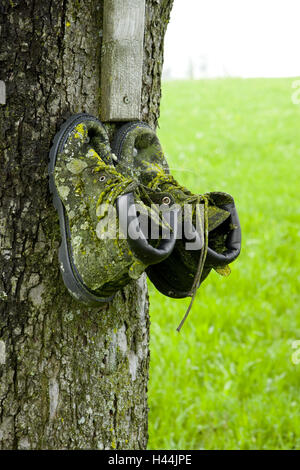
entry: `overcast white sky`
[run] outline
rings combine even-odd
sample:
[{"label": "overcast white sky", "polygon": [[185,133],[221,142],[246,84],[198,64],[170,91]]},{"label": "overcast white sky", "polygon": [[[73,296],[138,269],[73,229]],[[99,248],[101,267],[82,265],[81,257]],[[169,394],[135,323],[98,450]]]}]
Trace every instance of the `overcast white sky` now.
[{"label": "overcast white sky", "polygon": [[168,26],[165,43],[164,77],[183,78],[190,76],[197,78],[203,76],[211,77],[219,76],[264,77],[300,76],[300,0],[175,0],[170,22]]}]

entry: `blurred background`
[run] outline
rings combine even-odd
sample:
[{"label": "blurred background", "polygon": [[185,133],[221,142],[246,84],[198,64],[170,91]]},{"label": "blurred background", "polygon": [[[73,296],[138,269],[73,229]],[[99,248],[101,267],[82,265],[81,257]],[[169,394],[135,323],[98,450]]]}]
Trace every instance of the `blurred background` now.
[{"label": "blurred background", "polygon": [[299,75],[299,56],[300,33],[299,29],[300,7],[300,0],[175,0],[165,40],[164,79],[183,79],[225,77],[290,77]]},{"label": "blurred background", "polygon": [[173,174],[179,182],[194,192],[225,191],[234,196],[240,216],[243,240],[241,256],[231,266],[233,273],[226,279],[213,272],[199,289],[192,311],[180,334],[176,330],[190,299],[174,300],[159,294],[149,281],[151,326],[151,361],[149,395],[149,449],[300,449],[300,317],[299,313],[300,267],[300,210],[299,203],[300,159],[300,67],[299,60],[300,30],[299,26],[300,4],[299,0],[175,0],[166,39],[161,111],[158,133]]}]

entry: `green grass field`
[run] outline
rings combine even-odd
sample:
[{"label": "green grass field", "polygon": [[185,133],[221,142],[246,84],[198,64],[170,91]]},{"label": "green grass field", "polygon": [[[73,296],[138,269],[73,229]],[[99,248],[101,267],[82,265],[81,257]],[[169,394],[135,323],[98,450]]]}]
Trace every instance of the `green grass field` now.
[{"label": "green grass field", "polygon": [[232,274],[226,279],[212,272],[199,291],[191,313],[180,334],[176,330],[190,299],[172,300],[158,293],[150,283],[151,347],[151,361],[149,395],[149,449],[300,449],[300,366],[291,361],[293,341],[300,340],[299,286],[300,276],[300,106],[294,105],[291,100],[293,79],[220,79],[213,80],[171,82],[163,84],[159,136],[174,176],[182,184],[197,193],[217,190],[228,192],[234,196],[241,220],[243,241],[242,252],[238,260],[232,264]]}]

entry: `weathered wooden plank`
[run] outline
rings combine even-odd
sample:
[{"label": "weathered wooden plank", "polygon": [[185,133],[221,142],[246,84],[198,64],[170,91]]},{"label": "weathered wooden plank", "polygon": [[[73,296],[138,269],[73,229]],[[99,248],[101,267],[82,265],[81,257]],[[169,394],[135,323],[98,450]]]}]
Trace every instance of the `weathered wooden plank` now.
[{"label": "weathered wooden plank", "polygon": [[143,55],[144,22],[145,12],[145,0],[104,0],[103,35],[102,50],[101,73],[101,105],[100,116],[103,121],[127,121],[140,119],[140,110],[142,79]]}]

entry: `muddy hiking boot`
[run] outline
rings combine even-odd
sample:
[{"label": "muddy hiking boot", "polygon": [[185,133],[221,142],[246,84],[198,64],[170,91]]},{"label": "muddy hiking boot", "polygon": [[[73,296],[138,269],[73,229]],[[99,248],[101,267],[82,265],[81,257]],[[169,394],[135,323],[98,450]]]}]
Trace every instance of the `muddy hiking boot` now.
[{"label": "muddy hiking boot", "polygon": [[[92,305],[110,301],[116,292],[127,284],[132,279],[137,279],[149,265],[161,262],[169,255],[175,246],[177,221],[175,211],[166,210],[163,219],[148,206],[149,198],[142,185],[129,176],[120,174],[113,165],[114,157],[111,151],[107,132],[99,120],[86,114],[79,114],[70,117],[63,125],[55,137],[50,153],[49,175],[54,204],[58,212],[62,239],[59,251],[60,268],[64,282],[70,293],[77,299]],[[166,239],[159,238],[150,242],[143,233],[139,224],[138,214],[142,214],[161,228],[167,225],[170,236]]]},{"label": "muddy hiking boot", "polygon": [[179,331],[192,305],[197,290],[212,269],[223,275],[228,275],[230,271],[229,264],[237,258],[240,252],[241,238],[241,230],[233,198],[228,193],[216,192],[200,195],[193,194],[186,188],[180,185],[171,175],[158,138],[155,133],[146,123],[140,122],[124,124],[115,135],[112,149],[117,158],[116,168],[122,175],[136,179],[148,188],[150,197],[155,203],[153,195],[171,206],[175,204],[181,208],[179,222],[178,238],[173,251],[171,255],[159,264],[147,267],[146,272],[151,281],[160,292],[167,296],[175,298],[192,297],[190,305],[184,319],[178,328]]}]

